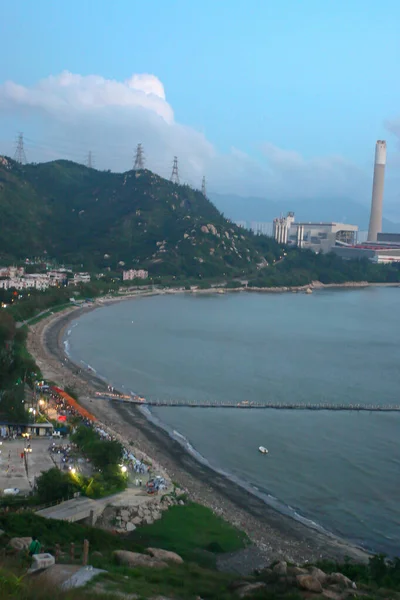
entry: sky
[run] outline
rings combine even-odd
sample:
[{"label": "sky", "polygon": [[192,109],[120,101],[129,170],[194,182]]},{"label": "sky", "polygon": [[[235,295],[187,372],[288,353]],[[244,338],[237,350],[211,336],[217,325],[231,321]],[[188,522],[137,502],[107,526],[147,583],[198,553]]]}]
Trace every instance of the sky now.
[{"label": "sky", "polygon": [[91,150],[96,168],[121,171],[132,168],[136,144],[143,143],[147,167],[169,178],[176,154],[181,180],[199,188],[204,174],[209,191],[277,199],[318,198],[324,203],[343,196],[366,204],[370,202],[375,140],[387,139],[388,151],[385,205],[387,217],[400,212],[400,35],[400,2],[387,0],[381,8],[376,0],[228,0],[68,0],[16,0],[2,3],[0,30],[3,59],[0,63],[0,153],[14,156],[16,133],[23,132],[28,162],[66,158],[84,163]]}]

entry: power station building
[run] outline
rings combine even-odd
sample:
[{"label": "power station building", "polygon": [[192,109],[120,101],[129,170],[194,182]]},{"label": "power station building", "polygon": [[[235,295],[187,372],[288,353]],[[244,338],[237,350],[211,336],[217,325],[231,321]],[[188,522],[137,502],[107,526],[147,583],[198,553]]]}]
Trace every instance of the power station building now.
[{"label": "power station building", "polygon": [[344,259],[368,259],[373,262],[382,264],[394,262],[400,262],[400,233],[382,233],[382,223],[384,180],[386,160],[386,142],[382,140],[377,140],[375,150],[374,173],[373,179],[371,209],[368,236],[366,242],[362,244],[346,246],[347,245],[336,245],[332,250],[338,255]]},{"label": "power station building", "polygon": [[340,223],[314,222],[295,222],[295,216],[293,212],[289,212],[287,216],[275,219],[273,225],[274,238],[280,243],[310,249],[317,253],[321,252],[325,253],[330,252],[337,243],[343,243],[349,245],[354,245],[357,241],[358,226]]}]

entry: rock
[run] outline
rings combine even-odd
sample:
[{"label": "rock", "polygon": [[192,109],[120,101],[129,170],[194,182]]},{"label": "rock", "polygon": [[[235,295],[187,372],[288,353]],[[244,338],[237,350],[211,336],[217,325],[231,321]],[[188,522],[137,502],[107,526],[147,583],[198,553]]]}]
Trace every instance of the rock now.
[{"label": "rock", "polygon": [[30,537],[15,537],[10,540],[9,545],[14,549],[19,551],[28,549],[31,542],[32,542],[32,538]]},{"label": "rock", "polygon": [[351,588],[356,589],[356,584],[353,582],[348,578],[341,573],[331,573],[327,578],[328,583],[333,584],[338,584],[343,588]]},{"label": "rock", "polygon": [[238,590],[238,589],[248,585],[248,582],[246,581],[239,580],[235,580],[228,585],[229,590],[234,591]]},{"label": "rock", "polygon": [[153,515],[153,520],[157,520],[161,519],[162,516],[160,512],[154,512]]},{"label": "rock", "polygon": [[144,519],[144,520],[146,524],[151,525],[153,523],[153,519],[149,516]]},{"label": "rock", "polygon": [[95,551],[91,554],[92,558],[99,557],[97,558],[103,557],[103,554],[102,553],[98,551]]},{"label": "rock", "polygon": [[139,526],[142,520],[140,517],[136,517],[132,519],[132,523],[137,526],[138,524]]},{"label": "rock", "polygon": [[287,573],[287,563],[284,561],[279,561],[273,568],[273,570],[276,574],[281,575],[286,575]]},{"label": "rock", "polygon": [[1,529],[0,530],[0,537],[4,535],[5,535],[5,531]]},{"label": "rock", "polygon": [[262,582],[258,582],[254,583],[251,583],[239,588],[237,592],[237,594],[240,598],[244,598],[252,595],[256,592],[266,589],[266,584]]},{"label": "rock", "polygon": [[179,500],[179,505],[183,506],[185,503],[183,500]]},{"label": "rock", "polygon": [[308,573],[307,569],[296,566],[292,566],[294,567],[289,567],[288,570],[289,573],[295,576],[299,575],[303,575],[303,574],[307,575]]},{"label": "rock", "polygon": [[326,573],[324,572],[320,569],[316,567],[312,567],[310,571],[310,575],[311,575],[316,579],[323,585],[326,583],[327,577]]},{"label": "rock", "polygon": [[178,554],[174,552],[156,548],[147,548],[147,552],[153,557],[157,559],[162,561],[173,562],[178,564],[182,564],[184,562],[182,558]]},{"label": "rock", "polygon": [[136,525],[132,523],[128,522],[126,525],[126,530],[129,532],[131,532],[135,530],[136,529]]},{"label": "rock", "polygon": [[118,562],[123,565],[131,567],[148,567],[158,569],[162,569],[168,567],[167,563],[147,555],[129,551],[117,550],[113,554]]},{"label": "rock", "polygon": [[311,575],[297,575],[296,579],[297,583],[300,588],[311,592],[320,593],[322,592],[322,586],[320,582],[315,578]]}]

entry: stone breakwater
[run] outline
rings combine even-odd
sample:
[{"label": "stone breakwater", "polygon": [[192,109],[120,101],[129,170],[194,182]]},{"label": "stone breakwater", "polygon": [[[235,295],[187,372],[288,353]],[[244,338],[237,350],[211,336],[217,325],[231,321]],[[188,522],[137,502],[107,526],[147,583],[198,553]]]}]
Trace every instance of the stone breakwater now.
[{"label": "stone breakwater", "polygon": [[172,494],[166,494],[160,497],[149,497],[142,503],[136,506],[124,506],[116,507],[110,506],[106,508],[96,524],[99,527],[119,533],[125,533],[134,531],[138,527],[144,525],[150,525],[161,518],[164,513],[173,506],[180,505],[184,505],[184,491],[176,488]]}]

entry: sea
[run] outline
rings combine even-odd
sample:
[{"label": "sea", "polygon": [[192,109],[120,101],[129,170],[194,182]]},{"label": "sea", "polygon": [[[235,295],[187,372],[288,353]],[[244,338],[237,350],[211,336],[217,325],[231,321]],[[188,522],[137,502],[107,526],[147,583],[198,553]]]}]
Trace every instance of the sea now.
[{"label": "sea", "polygon": [[[89,312],[70,324],[64,341],[67,352],[75,362],[92,369],[116,388],[152,399],[209,402],[250,402],[273,403],[400,405],[400,288],[371,287],[362,289],[324,289],[309,295],[298,293],[249,293],[160,295],[121,302]],[[261,497],[276,509],[308,525],[343,537],[371,551],[400,556],[400,413],[257,409],[195,408],[151,408],[150,418],[160,424],[192,454]],[[258,453],[259,445],[269,448],[268,456]]]}]

